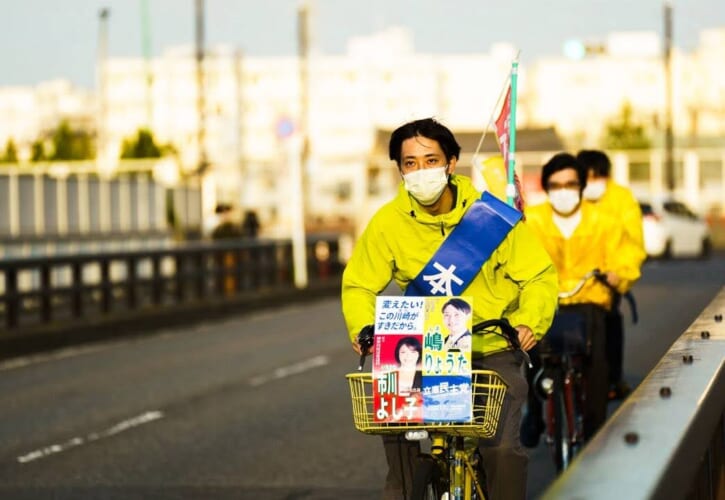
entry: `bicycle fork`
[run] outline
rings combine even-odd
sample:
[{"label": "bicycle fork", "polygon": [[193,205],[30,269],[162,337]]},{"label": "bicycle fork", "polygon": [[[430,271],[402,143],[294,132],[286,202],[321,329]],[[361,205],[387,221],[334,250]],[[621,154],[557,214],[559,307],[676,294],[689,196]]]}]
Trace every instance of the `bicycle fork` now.
[{"label": "bicycle fork", "polygon": [[[445,436],[437,435],[431,436],[431,454],[439,459],[448,463],[449,479],[448,500],[464,500],[474,498],[485,499],[482,487],[479,481],[474,466],[479,466],[470,459],[474,456],[477,440],[469,438],[457,437],[453,438],[452,446],[448,447]],[[447,456],[442,456],[447,452]]]}]

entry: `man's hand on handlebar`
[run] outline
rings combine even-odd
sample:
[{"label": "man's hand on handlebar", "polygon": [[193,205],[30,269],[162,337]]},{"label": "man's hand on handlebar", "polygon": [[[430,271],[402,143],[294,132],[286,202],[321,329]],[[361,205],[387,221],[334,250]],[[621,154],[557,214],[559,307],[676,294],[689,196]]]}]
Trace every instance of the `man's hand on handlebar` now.
[{"label": "man's hand on handlebar", "polygon": [[521,348],[525,351],[529,351],[531,349],[536,345],[537,341],[532,331],[528,326],[524,325],[519,325],[514,328],[518,331],[518,336]]},{"label": "man's hand on handlebar", "polygon": [[374,338],[374,325],[367,325],[362,328],[353,344],[353,348],[360,356],[360,363],[358,368],[359,372],[364,366],[365,357],[369,354],[373,352]]},{"label": "man's hand on handlebar", "polygon": [[[357,342],[353,342],[352,346],[354,350],[358,355],[362,355],[363,354],[362,347],[359,342],[355,341]],[[374,349],[371,345],[370,347],[368,347],[365,353],[366,356],[372,354],[372,353]]]},{"label": "man's hand on handlebar", "polygon": [[605,279],[608,285],[612,286],[610,287],[616,288],[619,284],[621,280],[619,276],[615,273],[611,271],[605,273]]}]

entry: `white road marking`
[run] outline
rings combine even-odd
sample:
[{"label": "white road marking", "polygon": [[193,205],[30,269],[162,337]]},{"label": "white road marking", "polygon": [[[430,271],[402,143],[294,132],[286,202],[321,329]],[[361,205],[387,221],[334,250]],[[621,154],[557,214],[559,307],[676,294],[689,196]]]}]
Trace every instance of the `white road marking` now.
[{"label": "white road marking", "polygon": [[[58,349],[53,351],[27,355],[0,361],[0,371],[12,370],[45,362],[64,359],[107,349],[113,347],[126,345],[143,340],[141,338],[127,339],[122,338],[110,339],[87,345],[81,345]],[[202,334],[207,333],[220,326],[227,327],[279,317],[279,311],[263,311],[256,313],[251,313],[242,317],[237,317],[219,322],[206,322],[194,326],[194,332]],[[183,328],[177,329],[161,329],[152,337],[167,338],[174,336]],[[293,313],[304,309],[299,306],[289,306],[285,308],[285,312]]]},{"label": "white road marking", "polygon": [[26,463],[68,450],[75,447],[104,438],[109,437],[138,426],[163,418],[164,414],[160,411],[150,411],[145,413],[118,423],[107,429],[97,432],[93,432],[84,437],[74,437],[61,444],[54,444],[38,449],[17,457],[17,461],[21,463]]},{"label": "white road marking", "polygon": [[3,361],[0,361],[0,371],[20,368],[51,360],[58,360],[98,351],[107,348],[107,345],[97,344],[60,349],[55,351],[24,356]]},{"label": "white road marking", "polygon": [[259,386],[272,381],[280,379],[326,365],[329,363],[328,356],[320,355],[304,361],[284,367],[277,368],[273,372],[257,376],[250,379],[249,384],[254,387]]}]

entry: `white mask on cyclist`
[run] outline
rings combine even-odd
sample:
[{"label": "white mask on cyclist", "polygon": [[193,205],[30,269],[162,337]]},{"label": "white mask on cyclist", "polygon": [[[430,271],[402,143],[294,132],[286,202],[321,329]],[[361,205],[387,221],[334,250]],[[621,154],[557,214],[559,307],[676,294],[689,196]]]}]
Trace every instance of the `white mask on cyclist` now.
[{"label": "white mask on cyclist", "polygon": [[555,210],[559,215],[566,216],[571,215],[579,205],[580,201],[580,194],[579,190],[569,189],[557,189],[548,192],[549,200]]},{"label": "white mask on cyclist", "polygon": [[403,175],[406,190],[423,206],[429,206],[435,203],[441,196],[448,182],[447,165],[446,166],[426,169],[420,169]]},{"label": "white mask on cyclist", "polygon": [[606,179],[594,179],[587,182],[586,186],[583,191],[583,197],[588,200],[593,201],[599,200],[604,194],[606,190]]}]

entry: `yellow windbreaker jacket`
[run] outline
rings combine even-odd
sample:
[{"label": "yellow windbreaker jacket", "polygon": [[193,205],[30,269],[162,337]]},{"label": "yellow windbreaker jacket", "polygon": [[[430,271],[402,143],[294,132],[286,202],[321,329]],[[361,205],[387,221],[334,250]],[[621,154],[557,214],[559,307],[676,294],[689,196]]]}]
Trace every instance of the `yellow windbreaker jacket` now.
[{"label": "yellow windbreaker jacket", "polygon": [[[553,210],[549,201],[544,203],[526,208],[526,223],[539,238],[551,257],[558,272],[560,292],[571,291],[590,270],[597,268],[603,272],[616,272],[621,280],[617,290],[621,293],[627,292],[640,276],[639,264],[635,264],[639,250],[636,245],[624,236],[622,223],[608,214],[587,203],[581,205],[582,216],[581,221],[570,238],[565,239],[553,220]],[[611,293],[607,286],[591,278],[578,293],[572,297],[560,300],[560,304],[591,303],[610,309],[612,300]]]},{"label": "yellow windbreaker jacket", "polygon": [[639,250],[639,252],[633,252],[632,256],[634,260],[633,264],[640,268],[646,257],[646,252],[644,247],[642,213],[638,202],[632,193],[629,189],[616,183],[608,178],[606,189],[602,197],[597,201],[587,201],[599,209],[603,210],[622,223],[625,237],[630,239]]},{"label": "yellow windbreaker jacket", "polygon": [[[480,195],[467,177],[452,175],[450,182],[457,191],[455,206],[451,212],[435,216],[429,214],[410,196],[401,182],[396,198],[382,207],[372,218],[356,245],[342,277],[342,309],[351,340],[355,339],[364,326],[375,323],[375,298],[394,279],[402,290],[416,277],[460,220],[466,211]],[[518,222],[484,265],[462,295],[473,297],[473,324],[487,319],[507,317],[513,325],[528,325],[538,340],[544,335],[551,323],[557,302],[557,279],[555,269],[546,251],[525,223]],[[505,340],[493,335],[481,336],[473,335],[473,352],[491,352],[507,348]]]}]

